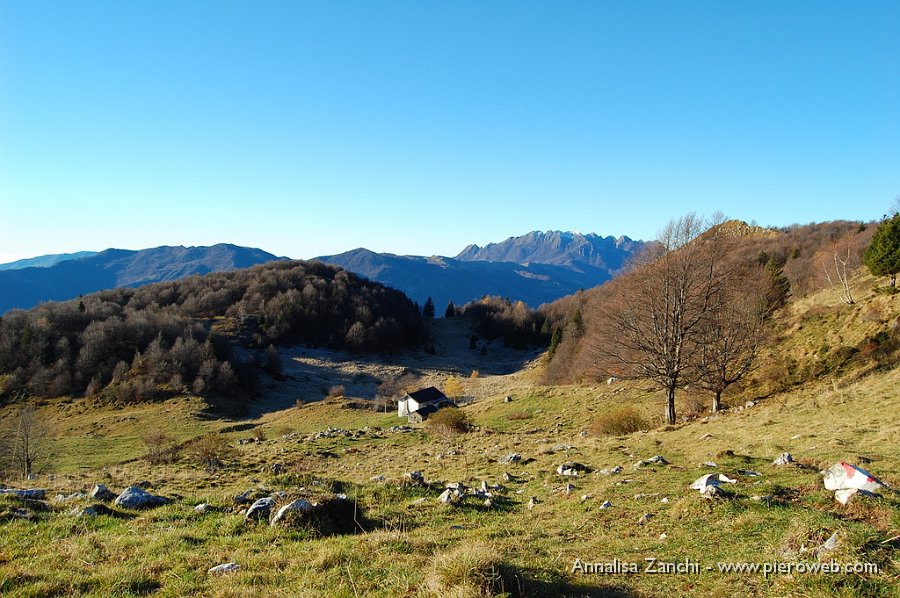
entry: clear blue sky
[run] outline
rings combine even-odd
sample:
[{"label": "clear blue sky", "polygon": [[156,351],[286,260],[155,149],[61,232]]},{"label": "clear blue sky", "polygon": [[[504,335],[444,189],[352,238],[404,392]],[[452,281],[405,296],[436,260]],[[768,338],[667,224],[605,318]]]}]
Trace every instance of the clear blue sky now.
[{"label": "clear blue sky", "polygon": [[0,0],[0,261],[62,251],[234,242],[298,258],[365,246],[380,252],[453,255],[470,242],[482,244],[541,228],[651,238],[671,216],[720,210],[730,216],[772,225],[838,219],[878,219],[900,193],[900,2],[533,2],[319,1],[313,2],[87,1]]}]

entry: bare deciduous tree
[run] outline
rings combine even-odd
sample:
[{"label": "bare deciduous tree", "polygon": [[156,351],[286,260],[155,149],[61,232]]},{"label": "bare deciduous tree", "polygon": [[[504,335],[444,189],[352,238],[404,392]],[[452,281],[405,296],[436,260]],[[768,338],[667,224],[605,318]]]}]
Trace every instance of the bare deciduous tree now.
[{"label": "bare deciduous tree", "polygon": [[50,459],[49,431],[37,415],[32,405],[26,404],[21,407],[18,415],[13,421],[9,433],[5,435],[7,439],[5,449],[6,461],[11,470],[18,473],[27,478],[30,474],[35,473]]},{"label": "bare deciduous tree", "polygon": [[853,270],[859,266],[860,259],[853,242],[852,233],[848,233],[836,239],[831,243],[829,248],[821,251],[818,257],[818,261],[828,286],[834,289],[841,301],[852,306],[855,302],[853,297],[849,281]]},{"label": "bare deciduous tree", "polygon": [[606,374],[622,378],[650,379],[666,392],[666,421],[671,424],[676,422],[675,396],[695,366],[690,354],[696,351],[697,331],[718,289],[716,238],[697,239],[706,226],[694,213],[669,222],[659,236],[658,243],[641,256],[629,276],[612,281],[616,288],[612,295],[614,299],[600,318],[602,332],[594,346],[600,369]]},{"label": "bare deciduous tree", "polygon": [[697,358],[697,384],[713,394],[712,412],[716,414],[721,408],[721,396],[728,387],[738,382],[752,369],[763,337],[764,322],[770,307],[766,305],[766,276],[760,269],[728,269],[722,279],[722,285],[714,296],[702,323],[698,328]]}]

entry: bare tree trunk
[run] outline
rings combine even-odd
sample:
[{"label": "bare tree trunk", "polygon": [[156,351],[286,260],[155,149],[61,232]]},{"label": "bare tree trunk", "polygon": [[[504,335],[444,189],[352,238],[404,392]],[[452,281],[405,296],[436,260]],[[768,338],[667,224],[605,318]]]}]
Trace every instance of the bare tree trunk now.
[{"label": "bare tree trunk", "polygon": [[673,386],[668,389],[667,401],[666,414],[666,423],[671,425],[676,423],[675,396],[676,389]]},{"label": "bare tree trunk", "polygon": [[721,409],[721,391],[716,391],[713,400],[712,409],[712,413],[718,413]]}]

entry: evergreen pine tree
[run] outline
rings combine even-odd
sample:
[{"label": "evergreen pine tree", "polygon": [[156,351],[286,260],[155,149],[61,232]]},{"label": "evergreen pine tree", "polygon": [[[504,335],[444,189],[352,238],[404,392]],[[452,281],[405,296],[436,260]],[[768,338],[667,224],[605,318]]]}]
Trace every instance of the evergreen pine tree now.
[{"label": "evergreen pine tree", "polygon": [[900,213],[896,213],[892,218],[884,220],[874,234],[871,243],[863,255],[864,263],[874,276],[889,276],[889,287],[896,288],[896,276],[900,269]]},{"label": "evergreen pine tree", "polygon": [[455,315],[456,309],[452,299],[448,302],[448,304],[445,313],[445,318],[453,317]]},{"label": "evergreen pine tree", "polygon": [[435,308],[434,303],[431,297],[428,297],[426,301],[422,310],[422,315],[427,318],[433,318],[435,315]]}]

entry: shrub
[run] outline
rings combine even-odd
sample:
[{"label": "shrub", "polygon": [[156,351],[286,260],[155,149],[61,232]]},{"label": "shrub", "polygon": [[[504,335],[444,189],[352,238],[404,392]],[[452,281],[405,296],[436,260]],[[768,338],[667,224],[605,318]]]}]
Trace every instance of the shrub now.
[{"label": "shrub", "polygon": [[147,453],[145,457],[149,463],[156,465],[158,464],[173,463],[178,460],[179,454],[178,447],[174,439],[161,429],[157,429],[150,431],[144,435],[143,440],[147,447]]},{"label": "shrub", "polygon": [[326,398],[336,398],[344,396],[346,390],[344,385],[335,385],[330,387],[327,393]]},{"label": "shrub", "polygon": [[208,471],[213,472],[223,466],[225,460],[232,454],[233,450],[225,437],[217,434],[212,434],[197,439],[192,442],[188,448],[188,452],[194,461],[205,468]]},{"label": "shrub", "polygon": [[432,430],[443,433],[462,433],[467,431],[471,424],[470,420],[465,412],[456,407],[448,407],[439,410],[430,417],[426,423]]},{"label": "shrub", "polygon": [[610,411],[594,419],[589,426],[589,434],[594,436],[607,435],[611,435],[615,436],[633,433],[650,427],[649,422],[642,416],[638,410],[632,407],[625,406]]}]

